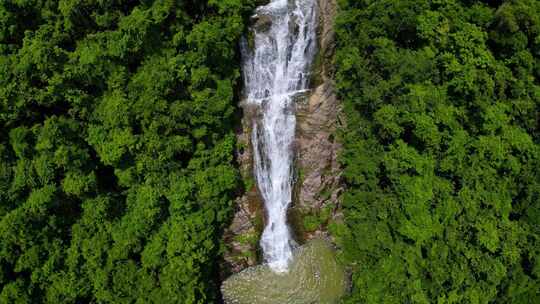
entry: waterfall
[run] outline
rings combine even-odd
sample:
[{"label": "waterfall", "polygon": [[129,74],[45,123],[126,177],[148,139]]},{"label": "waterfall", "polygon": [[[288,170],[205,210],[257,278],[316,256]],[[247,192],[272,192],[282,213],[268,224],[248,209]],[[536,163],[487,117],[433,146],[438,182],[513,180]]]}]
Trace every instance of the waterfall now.
[{"label": "waterfall", "polygon": [[294,244],[287,222],[287,211],[292,199],[294,150],[293,145],[296,125],[295,110],[295,98],[308,90],[310,67],[316,48],[317,0],[271,0],[270,4],[258,8],[255,13],[256,24],[253,29],[253,40],[250,48],[245,40],[242,44],[243,68],[247,104],[255,108],[257,114],[253,121],[251,139],[254,152],[254,173],[266,210],[267,222],[260,241],[265,261],[275,272],[286,272],[292,257],[292,251]]}]

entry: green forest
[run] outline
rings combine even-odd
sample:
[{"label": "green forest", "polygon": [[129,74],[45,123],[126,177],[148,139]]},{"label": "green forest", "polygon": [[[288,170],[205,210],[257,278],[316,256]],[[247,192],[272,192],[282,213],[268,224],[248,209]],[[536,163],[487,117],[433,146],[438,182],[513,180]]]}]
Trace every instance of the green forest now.
[{"label": "green forest", "polygon": [[[245,189],[235,157],[237,128],[242,114],[239,105],[242,87],[240,39],[246,35],[254,9],[266,0],[0,0],[0,304],[180,303],[185,304],[221,303],[221,264],[224,248],[223,232],[233,217],[236,199]],[[540,304],[540,0],[339,0],[336,21],[335,83],[345,122],[336,136],[343,146],[340,156],[345,191],[341,198],[343,222],[330,224],[342,260],[351,274],[350,291],[343,303]]]},{"label": "green forest", "polygon": [[256,4],[252,0],[166,1],[83,0],[5,0],[0,5],[0,303],[213,303],[219,300],[218,256],[221,250],[220,233],[231,216],[233,200],[239,185],[239,177],[233,158],[236,99],[240,76],[238,41]]},{"label": "green forest", "polygon": [[533,0],[491,1],[417,0],[381,1],[340,0],[340,17],[336,22],[338,41],[336,80],[348,126],[342,131],[344,176],[348,187],[343,199],[346,227],[340,230],[346,257],[353,267],[353,289],[348,303],[540,303],[540,2]]}]

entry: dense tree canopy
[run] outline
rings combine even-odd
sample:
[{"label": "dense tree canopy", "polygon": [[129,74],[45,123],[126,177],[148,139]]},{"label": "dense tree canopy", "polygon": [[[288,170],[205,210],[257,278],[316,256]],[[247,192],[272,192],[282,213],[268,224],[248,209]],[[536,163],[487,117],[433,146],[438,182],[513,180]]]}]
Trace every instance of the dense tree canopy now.
[{"label": "dense tree canopy", "polygon": [[340,15],[338,19],[337,86],[344,104],[347,126],[342,135],[344,146],[342,160],[348,190],[344,196],[345,229],[340,230],[347,261],[353,264],[353,288],[349,303],[540,303],[540,2],[533,0],[492,1],[454,0],[340,0]]},{"label": "dense tree canopy", "polygon": [[233,126],[234,102],[239,82],[238,39],[244,30],[246,18],[256,4],[257,0],[178,0],[174,1],[76,0],[5,0],[0,5],[0,303],[209,303],[218,299],[217,257],[220,252],[220,233],[229,218],[238,178],[233,161]]},{"label": "dense tree canopy", "polygon": [[[0,304],[25,303],[219,303],[219,257],[222,251],[221,232],[229,220],[240,180],[233,156],[234,145],[235,109],[240,81],[238,40],[244,31],[247,17],[262,0],[0,0]],[[340,11],[337,21],[336,85],[344,107],[346,126],[339,135],[344,147],[341,157],[347,189],[343,197],[344,226],[334,225],[346,262],[352,267],[352,291],[345,303],[540,303],[540,2],[535,0],[484,1],[470,0],[338,0]]]}]

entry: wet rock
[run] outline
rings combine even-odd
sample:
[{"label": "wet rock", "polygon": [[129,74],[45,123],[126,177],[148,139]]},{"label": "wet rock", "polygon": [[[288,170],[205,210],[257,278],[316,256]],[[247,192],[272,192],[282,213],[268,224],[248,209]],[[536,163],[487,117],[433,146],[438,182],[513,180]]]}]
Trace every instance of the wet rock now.
[{"label": "wet rock", "polygon": [[254,16],[255,22],[253,28],[258,32],[264,32],[269,30],[271,26],[272,22],[272,20],[271,16],[263,14],[258,14]]},{"label": "wet rock", "polygon": [[224,278],[233,273],[237,273],[248,267],[256,265],[259,261],[258,257],[259,249],[259,240],[263,226],[263,205],[253,177],[253,151],[250,143],[251,125],[253,117],[257,115],[257,111],[248,105],[244,105],[244,114],[241,127],[237,131],[237,146],[236,157],[245,186],[244,194],[236,199],[234,216],[230,225],[225,231],[223,239],[226,246],[224,254],[224,262],[222,266],[222,277]]}]

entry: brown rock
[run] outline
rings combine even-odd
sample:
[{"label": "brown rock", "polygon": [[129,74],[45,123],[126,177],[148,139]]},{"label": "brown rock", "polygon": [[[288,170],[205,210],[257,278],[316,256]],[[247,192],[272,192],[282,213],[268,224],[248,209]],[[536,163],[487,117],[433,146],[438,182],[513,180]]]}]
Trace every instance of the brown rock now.
[{"label": "brown rock", "polygon": [[[332,208],[332,218],[340,217],[336,212],[339,208],[339,199],[342,189],[340,183],[340,168],[337,158],[341,146],[335,139],[341,108],[335,93],[335,87],[332,79],[334,70],[332,63],[335,45],[335,33],[333,29],[333,24],[336,11],[336,0],[319,0],[319,16],[320,20],[318,32],[319,44],[319,53],[316,62],[320,65],[314,68],[320,81],[314,89],[306,102],[297,103],[297,133],[296,137],[298,181],[296,187],[296,193],[295,208],[305,214],[319,214],[322,208]],[[303,236],[308,239],[326,234],[323,226],[322,228]]]},{"label": "brown rock", "polygon": [[224,231],[224,239],[226,246],[224,254],[224,264],[222,276],[226,278],[229,274],[239,272],[248,267],[256,265],[258,261],[257,255],[259,248],[258,241],[262,230],[263,212],[263,205],[257,190],[253,176],[253,167],[252,169],[253,156],[252,148],[250,144],[251,123],[252,119],[257,113],[247,106],[244,106],[244,114],[241,127],[237,132],[237,137],[238,147],[236,156],[245,185],[249,189],[245,189],[244,194],[236,199],[234,216],[230,226]]},{"label": "brown rock", "polygon": [[335,39],[334,22],[337,11],[337,5],[336,0],[319,0],[319,12],[320,18],[319,37],[320,49],[323,60],[323,69],[322,73],[325,80],[331,79],[334,72],[334,66],[332,62],[335,50]]},{"label": "brown rock", "polygon": [[267,15],[256,15],[256,20],[253,27],[257,32],[264,32],[270,29],[272,23],[272,19],[271,16]]}]

